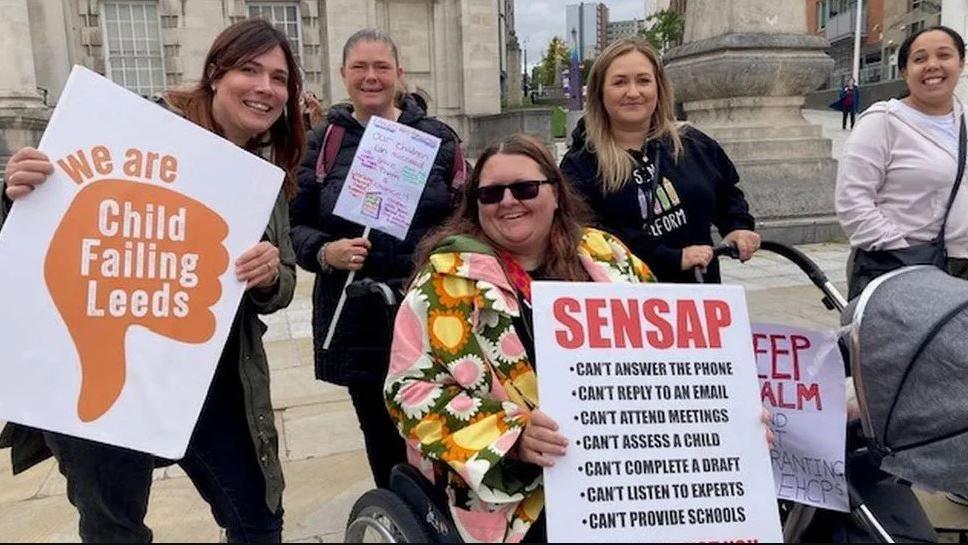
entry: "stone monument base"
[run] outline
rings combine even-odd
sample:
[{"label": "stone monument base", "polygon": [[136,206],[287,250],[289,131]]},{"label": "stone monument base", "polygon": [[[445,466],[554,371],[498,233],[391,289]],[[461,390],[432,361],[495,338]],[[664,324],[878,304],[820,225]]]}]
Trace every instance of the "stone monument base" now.
[{"label": "stone monument base", "polygon": [[51,110],[46,108],[28,108],[24,109],[0,109],[0,173],[1,175],[10,157],[16,150],[28,146],[33,147],[37,146],[50,118]]},{"label": "stone monument base", "polygon": [[786,97],[749,97],[717,99],[689,102],[684,105],[688,120],[718,141],[735,164],[740,176],[740,186],[746,195],[761,234],[765,238],[789,244],[841,240],[844,236],[835,216],[833,198],[837,164],[831,157],[831,141],[823,137],[821,127],[807,122],[802,116],[803,96]]}]

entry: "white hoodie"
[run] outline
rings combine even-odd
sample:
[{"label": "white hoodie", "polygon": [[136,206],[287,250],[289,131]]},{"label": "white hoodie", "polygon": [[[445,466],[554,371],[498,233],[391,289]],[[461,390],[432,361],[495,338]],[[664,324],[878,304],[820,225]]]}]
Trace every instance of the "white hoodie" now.
[{"label": "white hoodie", "polygon": [[[862,114],[847,141],[839,164],[835,197],[837,216],[853,247],[868,250],[896,249],[931,240],[938,234],[957,170],[957,148],[952,149],[937,131],[898,100],[876,102]],[[968,258],[968,186],[964,180],[949,215],[945,240],[949,256]],[[957,132],[964,107],[955,98],[954,111]]]}]

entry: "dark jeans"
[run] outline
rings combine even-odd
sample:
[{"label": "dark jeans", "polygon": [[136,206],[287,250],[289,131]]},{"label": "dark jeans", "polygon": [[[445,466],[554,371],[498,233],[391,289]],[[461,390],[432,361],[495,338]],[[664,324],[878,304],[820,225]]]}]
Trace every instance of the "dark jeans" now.
[{"label": "dark jeans", "polygon": [[[273,511],[266,506],[264,480],[244,416],[240,378],[220,364],[184,458],[178,462],[209,506],[217,523],[225,529],[229,542],[281,542],[283,508],[279,506]],[[79,533],[83,542],[151,542],[153,533],[144,523],[154,467],[161,460],[149,454],[44,431],[45,438],[67,480],[67,496],[80,514]]]},{"label": "dark jeans", "polygon": [[390,474],[394,465],[407,462],[405,443],[396,426],[390,417],[386,408],[381,383],[375,382],[362,382],[349,385],[349,391],[364,437],[367,455],[375,483],[379,488],[388,488]]},{"label": "dark jeans", "polygon": [[855,117],[856,115],[852,108],[848,110],[842,110],[842,129],[847,129],[847,120],[849,114],[850,122],[850,128],[853,129],[855,124]]}]

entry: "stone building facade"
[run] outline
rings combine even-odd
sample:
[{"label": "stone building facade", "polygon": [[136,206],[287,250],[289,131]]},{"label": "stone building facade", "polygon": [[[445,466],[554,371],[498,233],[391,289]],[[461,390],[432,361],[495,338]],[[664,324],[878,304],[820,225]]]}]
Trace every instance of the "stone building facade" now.
[{"label": "stone building facade", "polygon": [[23,138],[9,137],[8,130],[14,130],[10,117],[44,118],[38,112],[55,105],[73,64],[82,64],[145,96],[199,78],[204,57],[215,35],[229,24],[253,15],[270,19],[290,37],[304,69],[305,86],[328,104],[348,98],[339,75],[344,41],[359,28],[376,27],[386,30],[397,42],[408,88],[427,99],[429,111],[452,125],[465,138],[474,125],[474,117],[500,113],[500,48],[498,6],[497,0],[0,0],[0,69],[5,74],[0,85],[0,149],[0,162]]}]

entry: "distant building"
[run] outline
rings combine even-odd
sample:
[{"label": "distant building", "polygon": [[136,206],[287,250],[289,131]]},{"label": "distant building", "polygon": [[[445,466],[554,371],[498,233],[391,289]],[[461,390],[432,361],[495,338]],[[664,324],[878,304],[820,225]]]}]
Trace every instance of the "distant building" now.
[{"label": "distant building", "polygon": [[605,4],[596,2],[582,2],[575,4],[566,5],[566,19],[565,40],[571,50],[577,45],[581,60],[587,60],[595,58],[604,48],[607,44],[608,9]]},{"label": "distant building", "polygon": [[[941,0],[864,0],[862,7],[859,85],[899,79],[896,62],[897,49],[906,37],[922,28],[940,24],[941,18]],[[857,4],[855,0],[805,0],[808,29],[810,33],[823,36],[832,44],[827,52],[835,61],[835,67],[827,83],[828,88],[839,87],[849,79],[852,73]]]},{"label": "distant building", "polygon": [[640,31],[646,27],[645,19],[633,19],[631,20],[608,22],[607,27],[607,32],[606,41],[609,43],[620,38],[636,36]]},{"label": "distant building", "polygon": [[[251,16],[265,17],[285,33],[301,62],[306,90],[316,93],[326,105],[348,99],[340,74],[343,44],[352,33],[365,26],[385,29],[396,41],[409,90],[421,95],[429,105],[430,113],[451,124],[465,139],[471,139],[476,117],[500,113],[500,70],[519,72],[512,0],[502,1],[501,12],[496,2],[448,0],[312,0],[0,0],[0,73],[0,166],[15,147],[37,144],[32,133],[25,133],[22,109],[48,110],[55,105],[73,64],[81,64],[146,97],[173,86],[190,82],[201,76],[205,54],[217,33],[232,23]],[[39,121],[27,127],[32,131],[44,128]],[[505,86],[521,86],[509,76]]]}]

